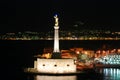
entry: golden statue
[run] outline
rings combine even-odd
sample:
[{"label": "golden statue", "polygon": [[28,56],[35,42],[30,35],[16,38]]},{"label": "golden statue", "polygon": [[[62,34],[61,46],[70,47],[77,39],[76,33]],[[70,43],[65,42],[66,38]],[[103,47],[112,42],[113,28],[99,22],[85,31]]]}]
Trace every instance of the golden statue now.
[{"label": "golden statue", "polygon": [[58,19],[57,15],[54,16],[55,20],[55,26],[58,26]]}]

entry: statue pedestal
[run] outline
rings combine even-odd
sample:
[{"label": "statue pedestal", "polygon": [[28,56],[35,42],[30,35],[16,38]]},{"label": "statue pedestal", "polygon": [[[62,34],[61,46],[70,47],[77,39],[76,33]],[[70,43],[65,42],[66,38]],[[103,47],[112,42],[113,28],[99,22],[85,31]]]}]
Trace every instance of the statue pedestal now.
[{"label": "statue pedestal", "polygon": [[61,53],[59,52],[53,52],[52,55],[52,59],[61,59]]}]

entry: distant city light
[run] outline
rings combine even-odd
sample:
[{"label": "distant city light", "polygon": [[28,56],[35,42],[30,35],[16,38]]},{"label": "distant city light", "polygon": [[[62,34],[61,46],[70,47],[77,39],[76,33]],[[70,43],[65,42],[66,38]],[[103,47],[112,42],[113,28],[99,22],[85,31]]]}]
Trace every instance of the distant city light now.
[{"label": "distant city light", "polygon": [[[83,30],[79,31],[75,30],[74,32],[74,29],[71,33],[71,31],[60,31],[59,34],[60,35],[59,39],[62,40],[120,40],[120,36],[119,32],[102,31],[98,30]],[[18,32],[16,33],[12,32],[8,33],[0,34],[0,40],[51,40],[55,39],[53,37],[53,31],[45,32],[36,32],[26,31],[24,32]]]}]

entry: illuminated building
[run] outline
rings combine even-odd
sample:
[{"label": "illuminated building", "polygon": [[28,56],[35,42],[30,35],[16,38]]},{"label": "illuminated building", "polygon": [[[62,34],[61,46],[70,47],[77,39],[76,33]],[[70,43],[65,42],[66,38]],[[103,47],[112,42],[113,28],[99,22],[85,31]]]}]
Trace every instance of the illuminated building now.
[{"label": "illuminated building", "polygon": [[104,64],[119,65],[120,65],[120,55],[118,54],[111,54],[109,55],[108,55],[101,57],[97,60],[100,60],[98,61]]},{"label": "illuminated building", "polygon": [[115,49],[111,50],[105,50],[107,51],[104,50],[100,51],[100,50],[96,52],[95,59],[96,62],[98,63],[99,62],[103,64],[116,65],[120,65],[120,54],[119,49]]}]

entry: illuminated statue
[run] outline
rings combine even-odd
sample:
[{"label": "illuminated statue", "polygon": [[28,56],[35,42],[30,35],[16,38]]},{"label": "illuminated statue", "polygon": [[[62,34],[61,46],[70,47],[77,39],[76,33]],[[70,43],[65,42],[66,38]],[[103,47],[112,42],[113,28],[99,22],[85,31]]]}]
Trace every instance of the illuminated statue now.
[{"label": "illuminated statue", "polygon": [[54,16],[55,20],[55,26],[58,26],[58,19],[57,15]]}]

